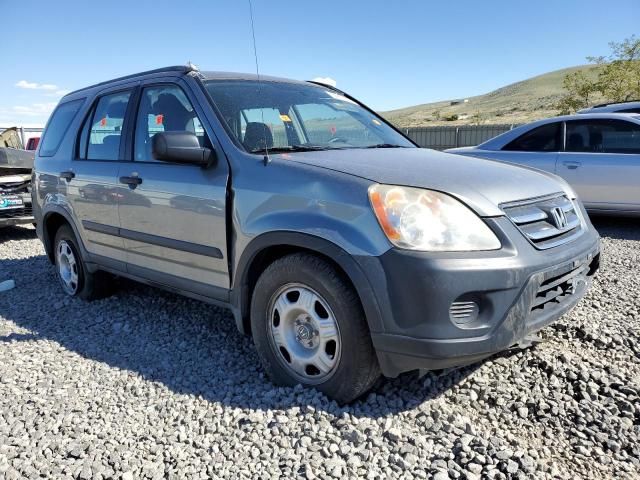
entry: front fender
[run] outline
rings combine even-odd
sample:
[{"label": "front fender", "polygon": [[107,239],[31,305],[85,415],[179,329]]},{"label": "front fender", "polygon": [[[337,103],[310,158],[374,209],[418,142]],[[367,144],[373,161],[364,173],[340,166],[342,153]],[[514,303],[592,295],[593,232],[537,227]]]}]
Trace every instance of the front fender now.
[{"label": "front fender", "polygon": [[367,277],[352,254],[330,240],[307,232],[283,231],[274,231],[262,234],[252,239],[244,249],[238,260],[231,293],[231,301],[233,305],[237,325],[240,331],[246,332],[243,319],[249,314],[250,287],[248,281],[250,268],[252,263],[260,253],[271,247],[284,246],[298,248],[317,253],[330,259],[338,265],[345,273],[353,284],[360,299],[369,325],[370,331],[374,332],[382,330],[382,317],[376,296]]},{"label": "front fender", "polygon": [[275,209],[268,213],[259,215],[254,222],[250,217],[243,230],[251,236],[259,236],[267,232],[281,231],[298,233],[324,239],[352,255],[370,255],[379,256],[388,250],[391,246],[378,224],[370,208],[347,205],[343,203],[337,204],[320,200],[311,200],[301,211],[291,211]]}]

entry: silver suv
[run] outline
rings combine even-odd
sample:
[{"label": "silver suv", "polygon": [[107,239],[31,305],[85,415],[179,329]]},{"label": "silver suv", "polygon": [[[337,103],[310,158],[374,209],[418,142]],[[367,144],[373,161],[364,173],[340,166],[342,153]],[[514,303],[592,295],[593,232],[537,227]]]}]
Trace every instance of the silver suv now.
[{"label": "silver suv", "polygon": [[118,275],[232,309],[239,331],[252,335],[263,367],[276,384],[313,386],[340,402],[349,402],[367,391],[381,374],[392,377],[411,370],[437,369],[471,363],[518,343],[571,308],[581,299],[599,265],[599,239],[573,190],[555,175],[510,165],[420,149],[378,115],[342,91],[324,85],[234,73],[200,72],[188,67],[169,67],[105,82],[66,95],[51,116],[36,156],[33,201],[38,233],[66,294],[90,300],[108,292]]}]

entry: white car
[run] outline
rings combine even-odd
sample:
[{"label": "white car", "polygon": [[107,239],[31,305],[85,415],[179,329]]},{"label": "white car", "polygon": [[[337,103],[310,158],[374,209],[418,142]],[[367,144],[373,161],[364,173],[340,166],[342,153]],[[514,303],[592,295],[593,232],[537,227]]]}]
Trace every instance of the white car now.
[{"label": "white car", "polygon": [[640,114],[618,113],[585,113],[576,115],[562,116],[538,121],[516,128],[474,147],[464,147],[451,149],[446,152],[507,162],[541,169],[561,176],[574,188],[588,210],[594,213],[607,213],[631,215],[640,215]]}]

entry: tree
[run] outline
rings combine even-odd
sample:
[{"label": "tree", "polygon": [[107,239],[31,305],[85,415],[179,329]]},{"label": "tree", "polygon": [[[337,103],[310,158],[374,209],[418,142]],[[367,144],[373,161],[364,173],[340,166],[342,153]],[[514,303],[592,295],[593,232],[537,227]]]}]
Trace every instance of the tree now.
[{"label": "tree", "polygon": [[608,56],[592,57],[587,57],[588,61],[594,65],[597,75],[593,75],[590,71],[583,70],[566,75],[563,82],[564,87],[567,93],[561,100],[558,106],[562,113],[571,113],[580,108],[589,107],[595,98],[611,103],[640,99],[640,40],[634,35],[619,43],[615,42],[608,43],[612,53]]}]

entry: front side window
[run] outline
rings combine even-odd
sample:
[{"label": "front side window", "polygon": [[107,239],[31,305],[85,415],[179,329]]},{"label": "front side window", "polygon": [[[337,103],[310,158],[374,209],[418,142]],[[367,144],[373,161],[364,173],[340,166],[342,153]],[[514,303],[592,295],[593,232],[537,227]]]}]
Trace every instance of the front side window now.
[{"label": "front side window", "polygon": [[159,132],[176,131],[186,131],[194,133],[202,146],[208,146],[208,141],[201,123],[192,105],[181,88],[175,85],[146,87],[143,91],[136,121],[134,155],[135,161],[156,161],[152,154],[152,137]]},{"label": "front side window", "polygon": [[562,126],[561,122],[554,122],[537,127],[525,133],[502,148],[502,150],[511,151],[538,152],[556,152],[561,150],[562,140]]},{"label": "front side window", "polygon": [[566,151],[571,152],[604,153],[635,154],[640,153],[640,125],[622,120],[592,119],[592,120],[567,121],[567,134]]},{"label": "front side window", "polygon": [[100,97],[84,128],[81,136],[79,158],[91,160],[110,160],[115,161],[120,159],[120,147],[122,136],[122,128],[131,92],[127,91],[107,95]]},{"label": "front side window", "polygon": [[42,144],[40,150],[40,156],[50,156],[55,155],[64,136],[80,107],[85,99],[80,99],[61,104],[55,109],[43,135]]},{"label": "front side window", "polygon": [[286,151],[386,147],[415,147],[412,143],[392,128],[382,119],[343,95],[328,88],[311,84],[246,80],[211,80],[205,82],[205,86],[230,132],[246,151],[253,153],[262,153],[266,148]]}]

